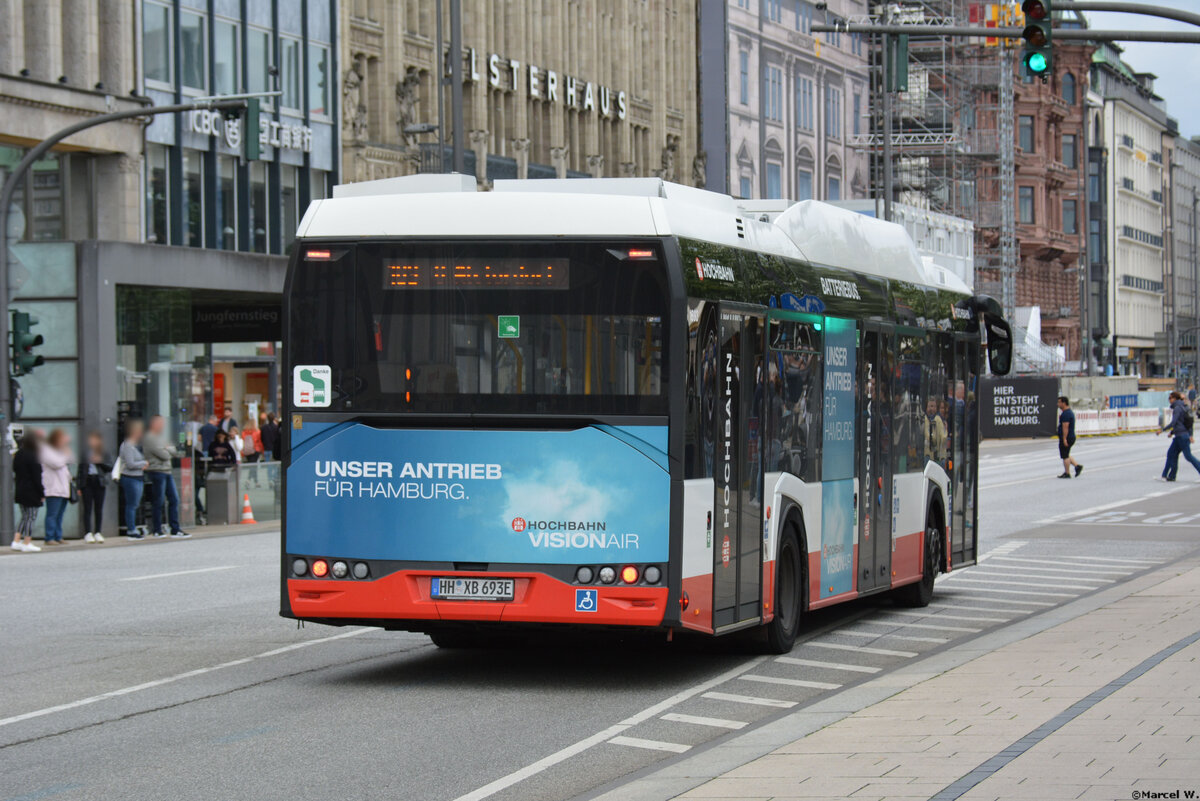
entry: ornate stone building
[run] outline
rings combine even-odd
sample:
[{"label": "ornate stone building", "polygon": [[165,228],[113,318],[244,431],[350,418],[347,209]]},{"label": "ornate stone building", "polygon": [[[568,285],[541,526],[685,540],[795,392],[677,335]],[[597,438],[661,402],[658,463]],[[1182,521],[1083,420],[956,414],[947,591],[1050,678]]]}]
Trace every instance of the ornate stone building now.
[{"label": "ornate stone building", "polygon": [[[462,58],[465,167],[482,185],[498,178],[652,176],[703,186],[706,168],[698,155],[695,3],[684,0],[462,0]],[[413,130],[438,125],[435,0],[347,0],[341,4],[340,47],[344,181],[367,180],[441,169],[442,160],[449,161],[452,134],[449,79],[445,88],[444,150],[439,154],[437,130],[413,134]],[[443,38],[449,54],[449,2],[444,2]]]}]

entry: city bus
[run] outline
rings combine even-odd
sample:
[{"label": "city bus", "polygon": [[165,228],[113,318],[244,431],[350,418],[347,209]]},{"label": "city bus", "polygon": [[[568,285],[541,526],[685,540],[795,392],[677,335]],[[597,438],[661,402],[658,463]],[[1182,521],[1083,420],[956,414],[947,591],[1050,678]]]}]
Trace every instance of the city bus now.
[{"label": "city bus", "polygon": [[929,603],[936,575],[976,561],[977,382],[986,369],[1004,375],[1011,361],[1012,335],[996,301],[976,294],[949,270],[921,258],[902,227],[818,202],[747,201],[652,179],[496,180],[493,191],[477,193],[472,176],[424,175],[342,186],[309,207],[299,229],[285,290],[286,432],[280,614],[308,622],[426,632],[441,647],[459,647],[536,628],[643,629],[716,635],[759,628],[750,638],[775,653],[790,650],[807,611],[880,593],[915,607]]}]

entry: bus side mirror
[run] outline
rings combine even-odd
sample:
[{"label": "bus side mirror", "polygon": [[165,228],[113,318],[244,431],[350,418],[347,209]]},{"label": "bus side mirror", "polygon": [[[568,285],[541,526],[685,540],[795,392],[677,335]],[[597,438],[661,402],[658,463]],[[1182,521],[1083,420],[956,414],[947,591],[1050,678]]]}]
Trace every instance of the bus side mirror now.
[{"label": "bus side mirror", "polygon": [[999,376],[1007,375],[1011,371],[1013,351],[1013,339],[1011,327],[1002,317],[989,313],[984,313],[983,317],[987,335],[987,352],[989,364],[992,373]]}]

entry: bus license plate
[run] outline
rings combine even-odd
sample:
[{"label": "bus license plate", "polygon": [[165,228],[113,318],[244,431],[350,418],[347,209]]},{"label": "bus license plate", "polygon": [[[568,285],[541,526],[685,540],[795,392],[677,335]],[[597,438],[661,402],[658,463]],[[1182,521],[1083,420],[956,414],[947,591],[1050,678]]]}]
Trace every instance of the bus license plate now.
[{"label": "bus license plate", "polygon": [[431,598],[441,600],[480,600],[509,601],[513,600],[515,583],[513,579],[437,577],[431,579]]}]

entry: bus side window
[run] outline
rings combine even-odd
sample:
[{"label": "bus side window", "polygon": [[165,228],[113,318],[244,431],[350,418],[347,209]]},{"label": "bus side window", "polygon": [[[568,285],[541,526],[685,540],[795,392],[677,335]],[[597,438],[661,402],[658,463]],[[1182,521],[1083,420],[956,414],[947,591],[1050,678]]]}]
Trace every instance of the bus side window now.
[{"label": "bus side window", "polygon": [[821,355],[822,333],[817,325],[795,320],[772,319],[768,330],[767,407],[765,413],[768,423],[767,470],[791,473],[806,481],[818,481],[820,476],[820,450],[822,438],[823,362]]}]

